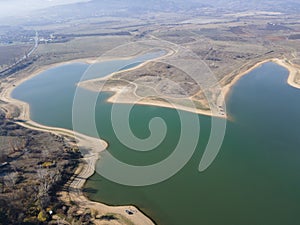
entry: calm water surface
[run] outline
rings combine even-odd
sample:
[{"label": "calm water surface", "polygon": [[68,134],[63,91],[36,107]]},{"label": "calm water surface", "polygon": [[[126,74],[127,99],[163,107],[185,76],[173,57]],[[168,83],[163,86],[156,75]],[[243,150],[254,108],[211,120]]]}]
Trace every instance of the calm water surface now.
[{"label": "calm water surface", "polygon": [[[185,224],[198,225],[289,225],[300,224],[300,162],[300,113],[300,91],[286,84],[288,73],[285,69],[273,63],[267,63],[240,79],[233,88],[227,99],[227,106],[232,121],[229,121],[225,139],[219,155],[210,168],[203,173],[199,173],[197,169],[209,136],[210,124],[210,117],[199,116],[201,124],[201,132],[197,150],[192,159],[177,175],[162,183],[146,187],[128,187],[113,183],[96,174],[90,178],[86,185],[85,190],[90,198],[113,205],[128,204],[135,204],[160,225],[181,225]],[[24,83],[15,89],[13,97],[30,103],[32,119],[42,124],[72,129],[71,115],[73,98],[77,83],[88,66],[84,64],[70,64],[49,70]],[[175,110],[149,106],[135,106],[131,114],[130,123],[133,131],[139,138],[145,138],[149,135],[148,124],[152,117],[162,117],[168,125],[167,137],[159,147],[153,151],[145,153],[138,153],[122,145],[114,134],[110,120],[111,104],[104,102],[110,95],[103,92],[98,99],[95,118],[100,136],[109,142],[110,146],[108,150],[116,157],[125,162],[138,165],[155,163],[167,157],[175,147],[180,134],[180,123],[178,115]],[[129,64],[135,65],[136,61],[131,62],[113,61],[95,68],[95,73],[86,79],[103,76],[108,73],[124,67]],[[88,130],[83,127],[78,131],[89,134]],[[88,99],[91,92],[82,90]]]}]

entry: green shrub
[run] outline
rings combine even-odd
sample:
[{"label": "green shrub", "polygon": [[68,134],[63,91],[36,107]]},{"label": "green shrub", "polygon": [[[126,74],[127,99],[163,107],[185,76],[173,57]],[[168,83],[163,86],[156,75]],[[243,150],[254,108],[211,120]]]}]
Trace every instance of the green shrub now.
[{"label": "green shrub", "polygon": [[47,219],[47,214],[43,211],[41,211],[38,215],[38,219],[40,222],[44,222],[47,221],[48,217]]}]

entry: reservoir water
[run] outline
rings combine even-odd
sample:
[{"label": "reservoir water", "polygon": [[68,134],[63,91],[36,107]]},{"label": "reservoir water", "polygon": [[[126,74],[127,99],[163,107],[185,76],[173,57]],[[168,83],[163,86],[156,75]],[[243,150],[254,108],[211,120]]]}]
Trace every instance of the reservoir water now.
[{"label": "reservoir water", "polygon": [[[116,184],[96,174],[90,178],[85,187],[86,194],[93,200],[99,201],[112,205],[123,205],[132,204],[136,205],[160,225],[181,225],[185,224],[198,225],[291,225],[300,224],[300,172],[300,115],[300,90],[293,88],[286,83],[288,71],[274,63],[266,63],[243,77],[235,84],[227,98],[227,105],[229,116],[233,119],[229,121],[224,142],[217,158],[209,169],[201,173],[198,172],[198,165],[208,139],[210,130],[210,117],[199,115],[201,126],[201,133],[197,149],[190,162],[177,174],[165,182],[145,187],[130,187]],[[73,98],[77,83],[88,65],[76,63],[50,69],[18,86],[13,93],[13,97],[29,103],[31,108],[31,118],[35,121],[46,125],[72,129],[72,108]],[[134,165],[145,165],[157,162],[167,157],[175,147],[180,133],[180,122],[176,110],[150,106],[134,106],[130,119],[131,130],[140,138],[145,138],[149,135],[148,124],[152,117],[160,117],[164,119],[168,127],[167,137],[153,152],[139,153],[122,145],[114,133],[110,118],[111,104],[104,101],[111,95],[107,93],[101,93],[97,101],[95,119],[100,137],[109,142],[109,151],[117,158]],[[104,76],[129,64],[135,65],[136,60],[125,62],[121,60],[99,65],[99,69],[90,78]],[[88,130],[83,127],[78,131],[89,134]],[[90,91],[81,90],[88,98]]]}]

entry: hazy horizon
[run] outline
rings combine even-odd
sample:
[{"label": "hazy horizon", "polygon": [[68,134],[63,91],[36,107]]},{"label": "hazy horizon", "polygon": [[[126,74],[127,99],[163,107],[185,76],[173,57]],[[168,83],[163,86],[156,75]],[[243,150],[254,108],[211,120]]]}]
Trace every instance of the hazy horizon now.
[{"label": "hazy horizon", "polygon": [[29,0],[25,1],[19,0],[0,0],[0,18],[13,17],[21,14],[22,13],[26,14],[31,12],[32,11],[42,9],[53,6],[60,5],[70,4],[80,2],[86,2],[90,0]]},{"label": "hazy horizon", "polygon": [[171,11],[176,12],[182,10],[189,10],[208,6],[214,8],[218,8],[222,10],[230,10],[234,12],[241,11],[254,10],[286,12],[297,11],[300,7],[300,3],[295,0],[287,0],[284,4],[279,0],[264,0],[260,1],[256,0],[243,1],[237,0],[216,0],[212,2],[208,0],[150,0],[146,1],[140,0],[64,0],[30,0],[26,1],[18,0],[0,0],[0,18],[4,24],[12,18],[18,19],[21,16],[33,16],[37,10],[46,9],[53,6],[65,5],[83,2],[91,2],[91,4],[87,4],[83,7],[80,5],[72,5],[69,10],[65,7],[59,7],[54,10],[49,10],[49,15],[60,14],[60,17],[81,14],[89,15],[99,11],[99,10],[105,15],[112,12],[123,12],[127,10],[132,14],[151,11],[153,12],[164,11],[169,12]]}]

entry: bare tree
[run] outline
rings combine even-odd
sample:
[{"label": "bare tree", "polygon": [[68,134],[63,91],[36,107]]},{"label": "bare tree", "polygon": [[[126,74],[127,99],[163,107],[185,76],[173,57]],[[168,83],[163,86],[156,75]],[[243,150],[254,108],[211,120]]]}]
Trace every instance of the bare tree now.
[{"label": "bare tree", "polygon": [[9,138],[9,143],[10,149],[12,153],[19,151],[24,151],[28,143],[28,140],[25,138]]},{"label": "bare tree", "polygon": [[38,169],[37,171],[37,175],[39,179],[40,180],[44,180],[45,179],[48,172],[47,173],[47,169]]},{"label": "bare tree", "polygon": [[5,185],[9,187],[10,188],[14,188],[18,180],[19,176],[18,172],[13,172],[11,173],[10,173],[4,177],[4,181]]},{"label": "bare tree", "polygon": [[7,161],[7,154],[3,153],[5,152],[0,151],[0,163],[3,163]]}]

